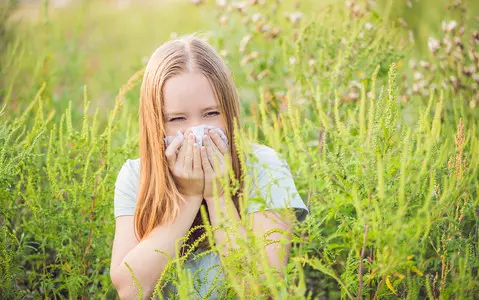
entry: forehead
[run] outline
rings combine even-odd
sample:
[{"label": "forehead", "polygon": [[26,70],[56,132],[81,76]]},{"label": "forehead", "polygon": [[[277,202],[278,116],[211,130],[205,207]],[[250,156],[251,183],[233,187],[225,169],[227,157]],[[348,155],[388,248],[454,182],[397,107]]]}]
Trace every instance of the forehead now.
[{"label": "forehead", "polygon": [[215,106],[218,104],[213,89],[208,80],[203,74],[195,72],[187,72],[175,76],[167,80],[163,90],[164,110],[165,114],[190,112],[203,109],[209,107]]}]

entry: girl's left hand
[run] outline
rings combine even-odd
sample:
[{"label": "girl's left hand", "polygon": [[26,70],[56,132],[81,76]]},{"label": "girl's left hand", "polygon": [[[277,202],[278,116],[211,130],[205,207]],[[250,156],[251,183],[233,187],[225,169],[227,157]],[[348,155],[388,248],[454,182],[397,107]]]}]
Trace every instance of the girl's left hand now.
[{"label": "girl's left hand", "polygon": [[216,189],[217,187],[219,197],[223,195],[223,190],[220,183],[219,178],[226,175],[228,168],[227,162],[231,162],[231,159],[226,160],[226,157],[230,158],[227,144],[223,141],[217,132],[213,130],[208,130],[203,137],[203,145],[200,153],[204,175],[205,184],[204,187],[203,198],[207,201],[213,199],[213,181],[216,181]]}]

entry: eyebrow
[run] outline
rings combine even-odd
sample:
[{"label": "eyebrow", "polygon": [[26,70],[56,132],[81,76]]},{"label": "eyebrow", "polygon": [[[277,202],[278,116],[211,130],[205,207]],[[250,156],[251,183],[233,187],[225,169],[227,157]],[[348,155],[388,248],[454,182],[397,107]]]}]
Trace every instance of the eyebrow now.
[{"label": "eyebrow", "polygon": [[[209,106],[205,108],[202,109],[202,112],[209,110],[218,110],[219,108],[219,106],[217,105],[212,105],[214,106]],[[164,114],[169,117],[177,115],[181,115],[184,113],[180,112],[173,112],[169,113]]]}]

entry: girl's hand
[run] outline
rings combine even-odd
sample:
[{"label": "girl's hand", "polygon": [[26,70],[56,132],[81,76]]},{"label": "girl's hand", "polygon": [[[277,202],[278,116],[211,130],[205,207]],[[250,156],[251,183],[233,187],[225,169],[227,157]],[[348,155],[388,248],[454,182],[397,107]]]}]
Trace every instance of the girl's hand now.
[{"label": "girl's hand", "polygon": [[180,137],[176,137],[166,149],[165,154],[168,164],[169,169],[172,174],[178,189],[181,194],[185,196],[202,196],[204,188],[204,176],[201,164],[201,160],[199,147],[195,142],[195,137],[189,128],[185,133],[184,138]]},{"label": "girl's hand", "polygon": [[[216,185],[218,192],[218,196],[223,196],[223,190],[219,181],[222,176],[225,176],[228,169],[227,161],[232,161],[229,159],[227,160],[226,157],[230,157],[227,145],[221,138],[217,132],[213,130],[208,130],[203,137],[203,146],[201,148],[201,161],[204,173],[204,187],[203,196],[205,200],[213,199],[213,181],[216,181]],[[216,159],[216,165],[214,164]]]}]

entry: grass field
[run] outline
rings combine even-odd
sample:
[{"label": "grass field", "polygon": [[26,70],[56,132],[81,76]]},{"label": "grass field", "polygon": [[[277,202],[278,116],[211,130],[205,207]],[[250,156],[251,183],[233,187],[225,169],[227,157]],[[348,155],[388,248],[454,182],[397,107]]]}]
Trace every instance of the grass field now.
[{"label": "grass field", "polygon": [[[311,210],[307,219],[296,226],[286,279],[279,279],[268,273],[265,280],[259,281],[256,273],[241,269],[244,283],[226,281],[224,294],[246,299],[242,286],[246,281],[253,289],[252,298],[318,299],[476,299],[479,294],[479,170],[479,5],[472,1],[268,1],[210,1],[201,1],[200,6],[187,1],[123,1],[78,1],[61,8],[48,1],[23,2],[11,10],[2,9],[0,35],[0,299],[106,299],[119,298],[108,275],[114,230],[113,193],[116,176],[127,158],[138,158],[138,104],[142,70],[151,52],[171,37],[198,31],[218,50],[232,70],[240,95],[244,137],[274,148],[287,159],[301,197]],[[157,287],[171,280],[182,288],[178,298],[191,300],[194,283],[179,264],[173,264]],[[242,255],[261,260],[260,245],[244,245]],[[236,256],[231,258],[231,266],[237,266]]]}]

